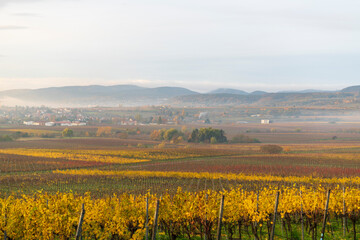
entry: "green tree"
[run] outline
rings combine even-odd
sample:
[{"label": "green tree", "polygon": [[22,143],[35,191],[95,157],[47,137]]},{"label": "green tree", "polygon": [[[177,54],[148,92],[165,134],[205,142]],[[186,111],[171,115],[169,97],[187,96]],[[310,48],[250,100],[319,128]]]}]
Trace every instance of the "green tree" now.
[{"label": "green tree", "polygon": [[73,137],[74,135],[74,134],[73,130],[69,129],[70,128],[65,128],[62,132],[62,136],[65,137]]},{"label": "green tree", "polygon": [[217,142],[216,138],[215,137],[211,137],[210,142],[212,144],[216,144]]},{"label": "green tree", "polygon": [[177,129],[173,128],[169,128],[171,129],[166,130],[163,136],[164,140],[170,141],[171,140],[179,136],[180,134],[180,133]]},{"label": "green tree", "polygon": [[194,129],[190,136],[188,141],[191,142],[196,142],[211,143],[211,139],[214,138],[213,142],[215,139],[217,143],[222,143],[227,142],[227,137],[226,139],[225,132],[221,129],[214,129],[210,127],[211,128],[208,128]]},{"label": "green tree", "polygon": [[200,142],[199,137],[199,131],[197,128],[193,130],[188,140],[188,142]]}]

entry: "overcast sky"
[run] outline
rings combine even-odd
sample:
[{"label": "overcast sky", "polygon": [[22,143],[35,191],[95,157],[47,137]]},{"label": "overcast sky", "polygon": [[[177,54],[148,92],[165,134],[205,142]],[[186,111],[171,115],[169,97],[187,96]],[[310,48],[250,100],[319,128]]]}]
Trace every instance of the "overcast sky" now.
[{"label": "overcast sky", "polygon": [[206,91],[218,88],[235,88],[249,91],[256,90],[275,91],[279,90],[322,89],[334,90],[353,85],[360,85],[360,0],[354,0],[197,0],[12,0],[0,0],[0,90],[19,88],[36,88],[54,86],[99,84],[103,85],[124,84],[133,84],[150,87],[163,86],[180,86],[200,91]]}]

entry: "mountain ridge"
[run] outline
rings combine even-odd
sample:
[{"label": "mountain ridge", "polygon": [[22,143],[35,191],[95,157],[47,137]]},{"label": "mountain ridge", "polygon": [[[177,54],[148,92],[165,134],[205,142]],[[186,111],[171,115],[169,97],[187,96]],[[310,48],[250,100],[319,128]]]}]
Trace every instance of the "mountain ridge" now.
[{"label": "mountain ridge", "polygon": [[200,93],[181,87],[171,87],[167,86],[150,88],[133,85],[115,85],[111,86],[95,85],[90,85],[86,86],[72,86],[54,87],[35,89],[17,89],[2,91],[0,93],[0,102],[4,105],[8,105],[12,101],[18,104],[27,106],[36,105],[77,107],[98,106],[117,106],[121,105],[126,106],[157,105],[192,106],[219,106],[240,105],[263,106],[316,106],[347,103],[357,103],[360,93],[360,85],[348,87],[337,91],[308,90],[289,92],[280,92],[270,93],[262,91],[255,91],[250,93],[237,89],[221,88],[205,93]]},{"label": "mountain ridge", "polygon": [[221,93],[236,94],[246,95],[250,93],[247,92],[242,90],[229,88],[220,88],[213,90],[207,93],[210,94],[217,94]]},{"label": "mountain ridge", "polygon": [[92,106],[96,105],[103,106],[112,106],[125,105],[129,106],[150,105],[162,104],[166,100],[178,96],[196,94],[198,93],[185,88],[177,87],[159,87],[151,88],[141,87],[134,85],[115,85],[111,86],[93,85],[87,86],[72,86],[54,87],[35,89],[30,89],[8,90],[0,92],[0,99],[6,106],[6,99],[16,100],[22,102],[28,103],[30,105],[36,105],[38,104],[54,106]]}]

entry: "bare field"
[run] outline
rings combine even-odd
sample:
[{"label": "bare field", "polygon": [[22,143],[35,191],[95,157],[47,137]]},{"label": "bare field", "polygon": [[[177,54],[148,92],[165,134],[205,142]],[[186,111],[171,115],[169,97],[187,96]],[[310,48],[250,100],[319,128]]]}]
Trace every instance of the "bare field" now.
[{"label": "bare field", "polygon": [[[249,189],[270,184],[293,184],[290,182],[278,182],[258,180],[232,180],[226,179],[227,174],[236,174],[252,176],[302,177],[334,179],[339,178],[360,176],[360,141],[356,141],[359,133],[335,132],[332,123],[317,129],[312,125],[283,124],[275,130],[270,129],[276,125],[268,126],[261,126],[260,132],[245,131],[237,126],[228,126],[224,127],[229,136],[240,133],[261,139],[262,143],[244,144],[202,144],[188,143],[184,141],[176,144],[155,141],[141,135],[130,136],[126,139],[97,137],[75,138],[27,139],[1,143],[0,166],[0,190],[2,194],[9,194],[13,192],[31,193],[40,190],[52,192],[63,191],[72,191],[80,193],[84,193],[89,191],[98,196],[105,194],[128,192],[144,193],[149,190],[153,192],[176,191],[177,187],[192,191],[204,189],[226,189],[240,184]],[[280,154],[268,154],[260,152],[260,146],[271,143],[278,144],[285,150]],[[108,174],[101,175],[102,172],[133,171],[138,175],[125,176]],[[201,177],[188,175],[181,177],[186,173],[209,173],[208,177]],[[56,172],[56,170],[67,171],[65,170],[83,171],[79,174],[69,174]],[[116,158],[125,159],[123,163],[115,161]],[[210,174],[222,174],[220,178],[214,177]],[[300,132],[292,129],[303,126]],[[175,178],[174,173],[181,173]],[[167,177],[166,172],[173,173]],[[159,172],[165,173],[158,177]],[[100,174],[93,175],[94,171]],[[146,176],[141,173],[146,172]]]}]

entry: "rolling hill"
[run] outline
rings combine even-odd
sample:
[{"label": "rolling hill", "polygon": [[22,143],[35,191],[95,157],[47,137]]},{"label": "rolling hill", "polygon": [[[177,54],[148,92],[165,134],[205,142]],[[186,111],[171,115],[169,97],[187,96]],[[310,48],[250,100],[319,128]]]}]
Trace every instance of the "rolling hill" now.
[{"label": "rolling hill", "polygon": [[211,106],[258,106],[280,107],[289,106],[359,106],[360,102],[360,86],[352,86],[339,91],[330,92],[328,91],[309,91],[287,92],[268,93],[256,91],[250,94],[245,95],[243,94],[214,93],[204,94],[198,94],[179,96],[172,99],[171,105],[180,106],[206,107]]},{"label": "rolling hill", "polygon": [[356,85],[358,86],[352,86],[342,89],[341,92],[360,92],[360,85]]},{"label": "rolling hill", "polygon": [[208,93],[211,94],[234,94],[247,95],[250,93],[241,90],[235,89],[224,88],[221,88],[214,90]]},{"label": "rolling hill", "polygon": [[121,105],[126,106],[157,105],[166,104],[180,107],[185,106],[201,107],[208,106],[270,106],[274,107],[281,106],[332,106],[336,105],[357,106],[360,104],[360,86],[354,86],[331,92],[327,91],[308,91],[286,92],[269,93],[261,91],[257,91],[250,93],[241,90],[233,89],[218,89],[211,92],[203,94],[195,92],[185,88],[177,87],[165,87],[149,88],[132,85],[122,85],[108,86],[93,85],[89,86],[76,86],[56,87],[37,89],[21,89],[4,91],[0,92],[0,103],[4,105],[9,105],[38,106],[42,105],[49,106],[79,107],[96,106],[117,106]]},{"label": "rolling hill", "polygon": [[13,103],[20,105],[29,105],[64,106],[74,106],[78,107],[93,106],[118,106],[119,104],[127,106],[153,105],[164,104],[169,99],[177,96],[197,94],[197,93],[187,89],[178,87],[168,87],[148,88],[131,85],[124,85],[106,86],[92,85],[90,86],[76,86],[56,87],[37,89],[29,89],[11,90],[0,92],[0,101],[5,105],[15,105]]}]

